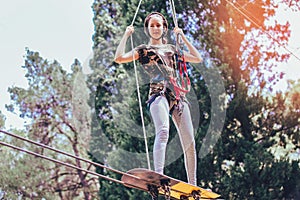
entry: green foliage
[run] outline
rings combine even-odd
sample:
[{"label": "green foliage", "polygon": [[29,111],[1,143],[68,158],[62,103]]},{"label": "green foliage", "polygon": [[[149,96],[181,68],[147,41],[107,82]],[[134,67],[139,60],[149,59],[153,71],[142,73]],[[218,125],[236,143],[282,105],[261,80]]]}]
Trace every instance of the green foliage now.
[{"label": "green foliage", "polygon": [[[290,32],[288,23],[280,24],[276,22],[268,26],[266,21],[273,19],[278,5],[269,1],[241,1],[232,3],[226,0],[216,1],[191,1],[179,0],[175,2],[179,25],[193,43],[202,53],[205,62],[200,65],[189,68],[194,92],[201,112],[199,122],[194,121],[195,127],[199,127],[196,133],[197,152],[207,144],[203,139],[206,135],[210,126],[219,123],[211,120],[215,118],[216,113],[212,112],[213,101],[219,98],[218,110],[226,110],[226,118],[221,138],[209,154],[198,159],[198,185],[222,194],[223,199],[296,199],[299,191],[299,140],[299,105],[297,100],[299,96],[299,83],[290,83],[292,88],[285,94],[279,93],[273,97],[268,95],[274,85],[284,74],[274,72],[278,63],[286,61],[290,55],[275,50],[281,45],[287,44]],[[141,162],[130,163],[126,162],[133,155],[143,155],[145,148],[140,135],[131,134],[139,131],[140,127],[136,127],[131,124],[140,125],[140,114],[135,90],[129,90],[134,86],[132,64],[116,65],[113,61],[114,51],[126,26],[130,25],[137,7],[138,0],[116,2],[108,1],[95,1],[94,6],[95,33],[94,37],[95,55],[90,64],[95,73],[90,78],[90,89],[94,84],[95,102],[97,128],[92,137],[92,155],[96,155],[99,162],[108,162],[118,169],[127,170],[130,166],[141,167],[146,158],[138,158]],[[169,22],[169,28],[173,27],[169,1],[150,1],[142,2],[134,26],[142,28],[144,16],[153,11],[157,11],[165,14]],[[141,193],[136,190],[127,189],[101,180],[100,197],[106,199],[136,199]],[[186,180],[183,158],[181,157],[166,167],[165,173],[181,180]],[[211,96],[212,91],[219,91],[222,84],[217,83],[220,73],[225,92],[216,97]],[[292,9],[299,10],[299,0],[292,3],[285,1],[281,2]],[[144,109],[148,134],[152,136],[151,120]],[[147,85],[142,85],[140,89],[142,94],[142,103],[147,99]],[[153,137],[148,138],[149,149],[152,149]],[[173,126],[170,138],[177,134]],[[120,178],[112,174],[100,171],[113,177]],[[140,70],[138,76],[143,77]]]},{"label": "green foliage", "polygon": [[[17,199],[18,197],[31,198],[35,198],[40,197],[49,198],[54,196],[47,192],[43,189],[49,179],[48,173],[44,172],[50,170],[54,167],[54,164],[44,160],[36,158],[21,152],[15,151],[7,147],[1,146],[0,169],[1,169],[0,186],[1,190],[4,191],[4,199]],[[20,146],[29,150],[33,150],[33,148],[21,141],[10,137],[1,135],[1,141],[12,144],[16,146]],[[28,136],[24,131],[20,131],[14,130],[15,133],[23,137],[27,137]],[[43,185],[44,187],[40,187]]]},{"label": "green foliage", "polygon": [[0,129],[4,127],[5,125],[5,117],[0,110]]},{"label": "green foliage", "polygon": [[[87,146],[90,133],[91,117],[91,110],[88,101],[89,96],[79,61],[76,59],[71,67],[73,73],[67,73],[57,61],[51,63],[40,56],[38,52],[34,52],[27,49],[24,68],[26,72],[25,76],[28,81],[28,88],[10,87],[9,90],[11,97],[12,103],[7,106],[8,110],[13,112],[18,109],[21,117],[25,118],[27,122],[25,129],[26,134],[25,137],[38,142],[84,158],[87,158]],[[39,159],[32,163],[32,156],[25,154],[11,152],[7,151],[6,158],[2,158],[12,161],[7,167],[1,166],[6,171],[10,171],[6,174],[1,174],[1,180],[3,180],[0,187],[8,194],[16,195],[28,198],[73,199],[88,199],[93,198],[97,199],[97,193],[93,192],[97,185],[96,179],[81,171],[68,168],[63,166]],[[76,166],[80,168],[88,168],[88,165],[72,159],[65,158],[57,154],[32,145],[20,144],[13,139],[12,143],[16,145],[40,154],[44,154],[50,158],[57,159]]]},{"label": "green foliage", "polygon": [[[212,189],[226,199],[299,199],[300,181],[299,158],[300,144],[299,109],[300,83],[291,81],[287,92],[271,96],[267,93],[272,90],[272,85],[284,75],[273,70],[279,62],[283,62],[290,58],[288,54],[277,51],[278,47],[286,44],[290,35],[289,23],[264,23],[274,17],[278,5],[269,1],[241,1],[232,3],[226,0],[216,1],[195,1],[175,0],[179,25],[202,54],[205,61],[200,65],[189,68],[194,94],[188,97],[193,106],[200,107],[200,121],[194,120],[197,153],[208,144],[204,139],[210,127],[218,124],[214,119],[213,102],[218,98],[217,110],[226,110],[226,118],[220,140],[207,155],[199,155],[197,177],[199,186]],[[75,60],[71,67],[72,73],[67,73],[57,61],[51,63],[40,56],[38,52],[32,52],[27,48],[24,67],[29,88],[9,87],[12,103],[6,107],[12,113],[17,109],[28,122],[26,132],[14,130],[20,135],[86,158],[86,148],[90,146],[88,154],[92,160],[125,171],[134,167],[146,167],[145,148],[133,68],[133,64],[119,65],[113,62],[114,52],[125,29],[132,22],[139,0],[129,0],[113,1],[96,0],[93,5],[95,32],[93,39],[94,56],[90,61],[90,67],[94,72],[85,79],[79,61]],[[149,194],[133,189],[128,189],[121,185],[100,179],[99,198],[94,190],[99,186],[96,180],[79,171],[70,169],[39,159],[32,163],[32,157],[23,153],[16,152],[4,147],[0,147],[1,154],[0,161],[0,189],[5,192],[5,198],[15,199],[20,196],[27,198],[66,199],[145,199],[149,198]],[[142,3],[134,23],[134,27],[143,28],[143,20],[148,13],[155,11],[163,13],[168,18],[170,30],[173,26],[169,1],[158,1],[150,0]],[[153,143],[153,126],[145,104],[147,98],[148,84],[140,67],[138,70],[144,118],[148,136],[147,141],[151,151]],[[165,173],[181,180],[186,180],[182,155],[166,167]],[[62,158],[57,155],[6,137],[0,139],[33,151],[49,155],[53,158]],[[299,10],[299,0],[293,1],[285,0],[281,3],[294,10]],[[118,179],[122,177],[98,167],[97,172]],[[75,164],[80,167],[91,167],[66,158],[66,162]],[[172,124],[170,135],[171,140],[176,136],[175,128]],[[5,118],[0,112],[0,127],[4,126]],[[135,34],[137,40],[146,43],[141,35]],[[211,95],[213,91],[222,91],[216,97]],[[167,156],[171,157],[173,153],[170,149]]]}]

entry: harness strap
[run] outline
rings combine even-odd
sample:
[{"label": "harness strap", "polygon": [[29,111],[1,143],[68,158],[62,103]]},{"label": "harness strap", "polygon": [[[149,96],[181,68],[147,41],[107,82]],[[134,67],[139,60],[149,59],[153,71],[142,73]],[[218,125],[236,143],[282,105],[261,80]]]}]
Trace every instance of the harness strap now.
[{"label": "harness strap", "polygon": [[[178,53],[176,57],[177,63],[177,68],[179,71],[179,76],[173,77],[169,77],[169,80],[171,84],[172,84],[176,95],[176,99],[179,100],[180,98],[180,96],[185,96],[185,94],[189,92],[191,87],[191,83],[189,78],[188,75],[187,68],[185,60],[183,53]],[[185,81],[186,79],[186,83]],[[181,84],[180,82],[181,80]]]},{"label": "harness strap", "polygon": [[[187,68],[183,52],[181,50],[181,46],[180,42],[181,42],[179,33],[178,35],[177,33],[176,40],[176,48],[177,54],[176,58],[177,62],[177,68],[179,71],[179,75],[178,79],[173,77],[169,77],[169,79],[174,88],[174,90],[176,94],[176,99],[179,100],[181,95],[182,96],[183,96],[190,91],[191,85],[190,80],[188,76]],[[175,27],[178,27],[178,22],[176,16],[176,11],[175,7],[174,0],[170,0],[170,6],[172,11],[172,15]],[[186,83],[185,81],[184,79],[186,79]],[[181,80],[181,84],[180,82]]]}]

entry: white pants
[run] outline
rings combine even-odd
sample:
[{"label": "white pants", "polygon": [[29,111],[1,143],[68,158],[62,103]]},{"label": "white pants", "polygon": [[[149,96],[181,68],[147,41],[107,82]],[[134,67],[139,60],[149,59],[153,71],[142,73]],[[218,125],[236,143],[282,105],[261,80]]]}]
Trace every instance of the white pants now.
[{"label": "white pants", "polygon": [[[183,102],[183,109],[181,112],[175,108],[172,114],[172,119],[177,129],[181,143],[184,155],[185,167],[187,175],[188,181],[190,184],[197,185],[196,174],[197,163],[196,158],[196,153],[194,135],[194,131],[193,127],[190,113],[189,106],[186,102]],[[156,135],[154,145],[153,152],[154,166],[154,170],[159,173],[163,174],[164,165],[165,161],[165,156],[166,148],[169,136],[169,129],[170,125],[169,118],[169,105],[167,99],[163,96],[158,96],[150,106],[150,112],[154,123]]]}]

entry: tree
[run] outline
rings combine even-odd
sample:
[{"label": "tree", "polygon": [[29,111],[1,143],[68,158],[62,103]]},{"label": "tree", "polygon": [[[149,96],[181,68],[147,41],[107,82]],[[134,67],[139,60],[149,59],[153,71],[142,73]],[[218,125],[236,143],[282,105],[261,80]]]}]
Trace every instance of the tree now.
[{"label": "tree", "polygon": [[[1,164],[0,162],[1,175],[0,186],[3,197],[3,199],[16,199],[21,197],[26,198],[35,198],[40,197],[49,198],[52,196],[45,190],[38,190],[39,186],[47,184],[47,180],[49,180],[48,173],[44,172],[54,167],[52,164],[43,160],[33,160],[36,162],[32,162],[32,157],[23,153],[13,150],[7,147],[1,145]],[[12,144],[16,146],[23,146],[21,147],[31,150],[35,149],[21,141],[4,135],[1,139],[4,142]],[[23,131],[13,130],[17,135],[24,137],[29,136]]]},{"label": "tree", "polygon": [[[241,1],[232,3],[226,0],[218,1],[188,1],[180,0],[175,2],[180,27],[183,27],[193,42],[202,52],[205,61],[202,65],[191,68],[191,81],[202,112],[196,136],[198,150],[208,144],[203,139],[212,123],[211,119],[217,114],[212,112],[212,101],[209,80],[205,80],[204,72],[214,76],[211,69],[221,72],[225,92],[216,98],[227,102],[225,124],[219,142],[206,156],[201,157],[198,162],[198,178],[200,186],[211,188],[227,199],[281,199],[296,198],[296,193],[290,191],[297,191],[299,175],[299,161],[291,161],[285,157],[277,158],[272,150],[279,142],[278,138],[284,135],[285,142],[282,147],[286,149],[285,143],[292,142],[297,148],[297,136],[299,132],[297,122],[298,116],[294,109],[287,109],[283,94],[267,97],[272,90],[272,86],[279,79],[283,77],[283,73],[276,73],[275,69],[278,63],[286,61],[289,57],[288,53],[276,51],[278,47],[286,45],[290,34],[289,23],[280,24],[273,19],[278,6],[275,2],[265,1]],[[144,146],[141,137],[128,136],[122,128],[128,124],[128,120],[118,116],[128,112],[131,120],[140,125],[138,108],[135,93],[129,98],[119,94],[124,76],[128,78],[126,72],[132,65],[117,66],[113,61],[114,48],[118,42],[118,33],[122,33],[126,26],[130,24],[138,1],[134,0],[125,2],[95,1],[94,8],[95,36],[94,34],[95,54],[91,64],[95,73],[91,78],[93,84],[97,83],[98,88],[95,97],[95,106],[101,131],[101,136],[106,136],[105,150],[101,152],[101,162],[106,162],[110,156],[108,152],[121,148],[130,156],[134,152],[144,152]],[[143,3],[136,19],[135,27],[143,27],[143,19],[150,11],[158,11],[167,14],[170,9],[168,2],[160,2],[148,1]],[[122,187],[112,186],[105,182],[101,182],[100,196],[107,199],[135,199],[135,194],[131,192],[125,192]],[[182,157],[167,166],[165,173],[184,180],[185,176],[184,168],[174,167],[182,165]],[[124,154],[114,154],[115,166],[122,169],[128,167],[117,161],[126,158]],[[93,134],[93,152],[99,152],[97,145],[101,144],[100,135]],[[299,9],[299,1],[282,1],[293,9]],[[277,126],[283,122],[292,126]],[[224,104],[220,103],[219,110],[224,109]],[[125,87],[130,84],[125,81]],[[282,113],[287,113],[284,119]],[[152,138],[148,138],[150,145]],[[215,89],[220,88],[216,84]]]},{"label": "tree", "polygon": [[[96,119],[92,121],[98,122],[93,125],[92,139],[91,144],[91,152],[92,158],[101,163],[107,163],[108,158],[116,164],[119,169],[124,169],[121,163],[130,164],[132,163],[124,163],[124,157],[109,154],[115,152],[116,148],[123,150],[124,148],[125,153],[129,151],[134,152],[140,147],[144,145],[142,140],[135,138],[136,146],[132,146],[132,137],[121,128],[126,126],[126,119],[122,118],[115,119],[116,115],[113,114],[117,112],[122,113],[127,113],[127,108],[137,104],[136,100],[135,91],[129,91],[126,94],[122,93],[132,85],[132,75],[125,70],[133,69],[131,65],[118,66],[113,62],[114,53],[114,49],[118,42],[116,38],[121,37],[120,26],[125,28],[131,19],[128,18],[128,23],[124,24],[122,19],[127,14],[126,9],[134,10],[138,2],[129,2],[125,5],[114,1],[95,1],[93,6],[95,15],[94,20],[95,25],[94,46],[94,56],[91,62],[91,68],[95,71],[89,78],[90,87],[95,99]],[[124,187],[116,184],[100,180],[100,197],[104,199],[126,199],[144,196],[146,199],[146,194],[134,191],[128,192],[124,192]],[[102,173],[108,174],[113,177],[120,178],[120,176],[108,172],[104,172],[100,169],[97,170]],[[123,101],[129,102],[124,106]],[[135,109],[128,112],[137,112]],[[141,21],[139,15],[136,19]],[[136,118],[136,114],[130,113]],[[118,152],[125,156],[119,150]]]},{"label": "tree", "polygon": [[5,125],[5,116],[3,115],[1,111],[0,112],[0,128],[3,128]]},{"label": "tree", "polygon": [[[219,143],[215,153],[208,159],[209,163],[203,162],[202,167],[214,163],[218,166],[222,166],[224,169],[216,169],[213,173],[222,174],[220,187],[228,189],[224,193],[228,195],[224,198],[235,199],[271,199],[276,198],[280,199],[286,197],[280,190],[287,182],[292,182],[294,172],[299,170],[296,165],[289,164],[287,159],[275,160],[268,148],[273,146],[274,123],[271,119],[278,119],[277,123],[280,124],[279,111],[284,112],[284,107],[279,107],[275,101],[270,102],[264,96],[267,90],[272,90],[272,85],[277,79],[282,78],[282,74],[277,74],[272,71],[276,66],[277,62],[284,62],[288,57],[287,53],[279,54],[274,50],[277,46],[285,45],[290,34],[288,30],[289,24],[281,25],[276,23],[271,26],[265,25],[265,21],[271,18],[275,13],[276,6],[267,2],[240,2],[233,5],[227,1],[221,1],[219,6],[212,5],[213,12],[209,12],[208,16],[215,19],[214,23],[207,23],[209,27],[206,40],[214,40],[211,46],[207,46],[207,50],[212,52],[212,54],[218,58],[216,64],[229,64],[223,71],[226,82],[226,88],[229,102],[227,112],[227,121],[224,126],[222,134],[222,142]],[[267,36],[271,36],[271,42],[263,45],[260,39]],[[284,167],[289,171],[295,171],[292,173],[283,173],[279,169]],[[289,131],[297,130],[296,126],[290,126]],[[268,117],[262,119],[257,116],[269,116],[272,115],[272,118]],[[204,172],[202,177],[206,177],[209,172]],[[219,180],[215,179],[214,185],[218,185]],[[247,18],[241,14],[244,13],[252,18]],[[278,182],[278,177],[282,177],[281,182]],[[271,179],[266,181],[264,177],[268,177]],[[269,182],[268,186],[264,185],[265,182]],[[277,134],[284,134],[280,130]],[[247,37],[250,35],[256,36],[254,37]],[[216,30],[212,34],[211,30]],[[252,13],[256,13],[254,17]],[[248,21],[248,25],[244,21]],[[269,78],[267,74],[271,74]],[[210,170],[210,174],[214,170]],[[225,175],[223,171],[227,171]]]},{"label": "tree", "polygon": [[[19,132],[23,135],[33,140],[70,153],[80,157],[87,158],[88,143],[90,134],[91,118],[91,111],[88,102],[89,95],[80,64],[77,59],[71,67],[72,73],[67,73],[57,61],[51,63],[40,56],[38,52],[34,52],[27,49],[26,53],[24,69],[25,69],[29,87],[26,89],[18,87],[9,87],[10,96],[13,103],[7,106],[8,110],[12,112],[18,109],[21,116],[27,120],[26,131]],[[10,159],[12,164],[6,166],[5,171],[10,170],[7,174],[1,174],[2,183],[1,187],[5,192],[20,195],[25,198],[44,198],[48,197],[52,199],[97,199],[97,179],[82,171],[72,169],[53,163],[48,163],[38,158],[36,162],[32,162],[32,156],[21,153],[15,153],[7,151],[7,155]],[[23,144],[24,148],[62,161],[74,165],[78,167],[92,170],[93,166],[79,161],[70,159],[34,146],[30,146]],[[17,182],[14,180],[21,180]]]}]

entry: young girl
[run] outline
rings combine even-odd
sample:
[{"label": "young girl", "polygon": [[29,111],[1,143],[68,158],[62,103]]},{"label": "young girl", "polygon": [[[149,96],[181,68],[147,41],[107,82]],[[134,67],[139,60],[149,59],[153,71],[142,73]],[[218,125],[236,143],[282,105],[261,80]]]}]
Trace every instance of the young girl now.
[{"label": "young girl", "polygon": [[[165,38],[168,28],[168,24],[165,18],[161,13],[153,12],[146,17],[144,23],[144,30],[149,39],[149,43],[137,47],[129,52],[125,52],[125,48],[128,37],[134,32],[134,26],[128,26],[115,53],[115,62],[120,63],[130,62],[137,59],[143,66],[145,70],[150,77],[150,87],[148,105],[150,109],[151,116],[154,123],[156,133],[153,151],[154,166],[154,170],[159,173],[163,174],[165,159],[165,155],[169,134],[169,115],[171,115],[178,132],[184,153],[185,167],[189,184],[197,185],[196,174],[196,164],[197,166],[194,133],[189,106],[185,97],[185,93],[176,91],[176,87],[173,80],[176,80],[176,57],[177,52],[175,46],[167,43]],[[202,59],[198,51],[187,39],[183,33],[182,29],[175,27],[174,30],[175,35],[180,34],[182,39],[188,50],[182,52],[186,62],[199,63]]]}]

